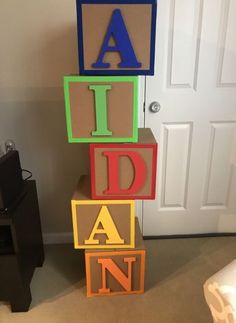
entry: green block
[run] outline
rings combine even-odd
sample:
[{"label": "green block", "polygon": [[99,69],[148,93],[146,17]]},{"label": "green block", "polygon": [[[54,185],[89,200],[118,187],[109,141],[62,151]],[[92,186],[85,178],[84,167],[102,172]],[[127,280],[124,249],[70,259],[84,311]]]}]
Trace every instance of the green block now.
[{"label": "green block", "polygon": [[115,76],[100,77],[80,76],[64,76],[64,89],[66,113],[66,118],[68,137],[69,143],[85,143],[108,142],[138,142],[138,77],[134,76],[121,77]]}]

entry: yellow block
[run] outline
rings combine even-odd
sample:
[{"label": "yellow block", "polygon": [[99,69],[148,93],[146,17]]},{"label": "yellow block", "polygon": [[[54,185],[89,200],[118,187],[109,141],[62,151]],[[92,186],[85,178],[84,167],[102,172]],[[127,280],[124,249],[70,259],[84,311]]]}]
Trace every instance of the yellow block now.
[{"label": "yellow block", "polygon": [[83,176],[80,180],[72,199],[71,203],[72,211],[72,216],[74,239],[74,247],[77,249],[94,249],[135,248],[135,204],[134,200],[93,200],[84,194],[85,189],[83,188],[88,184],[88,180],[90,180]]}]

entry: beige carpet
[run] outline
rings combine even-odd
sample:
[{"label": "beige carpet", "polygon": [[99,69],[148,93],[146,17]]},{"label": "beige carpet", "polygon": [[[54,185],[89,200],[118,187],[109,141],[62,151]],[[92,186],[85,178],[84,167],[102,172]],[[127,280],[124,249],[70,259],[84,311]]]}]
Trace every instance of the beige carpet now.
[{"label": "beige carpet", "polygon": [[212,322],[211,316],[204,299],[202,286],[205,280],[236,257],[236,237],[223,238],[183,239],[169,240],[159,240],[145,241],[148,255],[146,265],[146,291],[144,295],[86,298],[85,293],[85,281],[83,267],[83,257],[81,252],[75,251],[71,245],[55,245],[46,247],[46,260],[43,268],[37,269],[34,275],[31,286],[33,300],[29,313],[11,313],[9,305],[5,303],[0,303],[0,323],[81,323],[85,322],[92,323],[100,322],[105,323],[155,323],[208,323]]}]

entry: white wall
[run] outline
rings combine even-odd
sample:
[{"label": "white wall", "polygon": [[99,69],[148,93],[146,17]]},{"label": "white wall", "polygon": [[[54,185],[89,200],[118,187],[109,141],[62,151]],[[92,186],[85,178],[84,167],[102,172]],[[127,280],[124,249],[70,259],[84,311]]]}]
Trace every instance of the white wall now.
[{"label": "white wall", "polygon": [[88,172],[88,153],[86,145],[68,144],[67,139],[64,109],[63,88],[63,76],[78,73],[76,23],[76,13],[75,0],[60,1],[56,0],[42,0],[38,1],[26,0],[1,0],[0,5],[0,131],[0,144],[4,144],[6,139],[13,139],[20,153],[22,167],[31,170],[37,182],[43,230],[44,233],[58,233],[71,231],[70,197],[80,174]]}]

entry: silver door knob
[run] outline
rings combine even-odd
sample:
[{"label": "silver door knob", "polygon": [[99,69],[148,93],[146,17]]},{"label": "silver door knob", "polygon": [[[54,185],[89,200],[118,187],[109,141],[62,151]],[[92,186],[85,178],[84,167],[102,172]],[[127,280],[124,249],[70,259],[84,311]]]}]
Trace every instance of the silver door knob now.
[{"label": "silver door knob", "polygon": [[160,111],[161,107],[160,103],[155,101],[151,103],[149,107],[149,109],[152,113],[156,113]]}]

